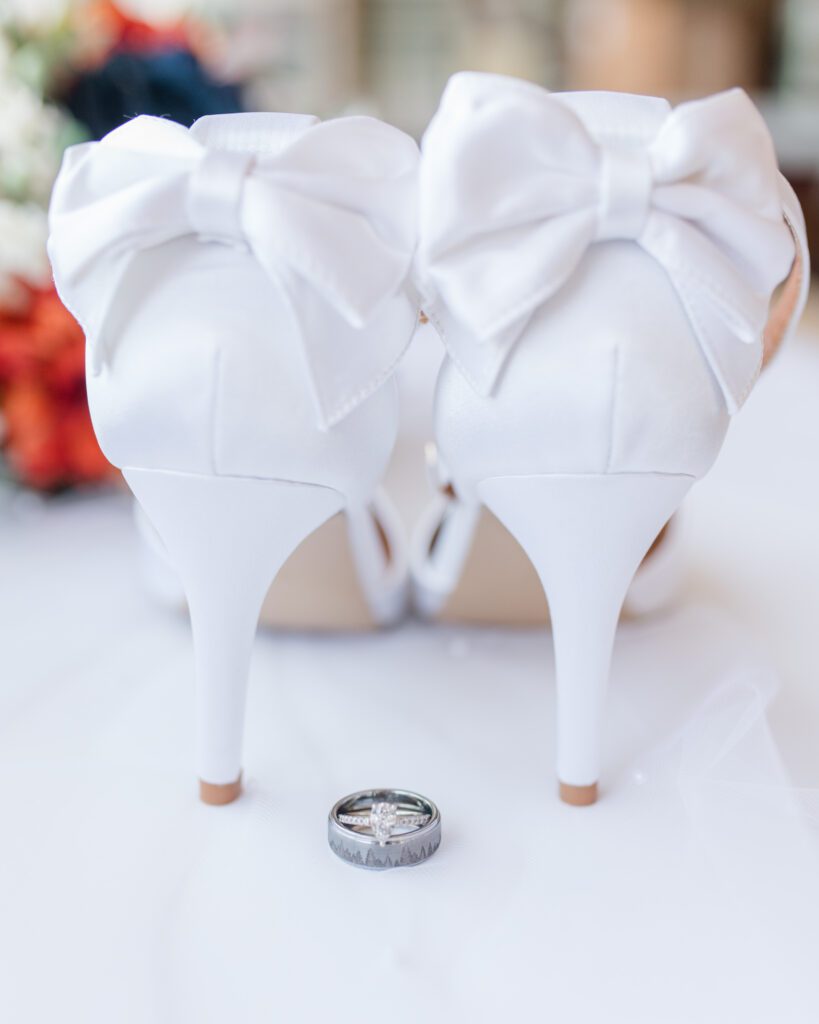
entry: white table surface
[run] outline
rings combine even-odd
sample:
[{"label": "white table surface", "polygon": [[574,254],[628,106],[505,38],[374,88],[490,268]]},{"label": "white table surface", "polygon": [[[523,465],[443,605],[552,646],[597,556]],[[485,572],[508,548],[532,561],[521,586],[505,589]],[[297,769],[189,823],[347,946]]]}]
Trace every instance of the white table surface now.
[{"label": "white table surface", "polygon": [[[621,628],[616,649],[607,726],[604,797],[595,807],[578,811],[557,802],[552,773],[554,696],[549,637],[538,632],[431,628],[413,622],[384,635],[337,637],[259,635],[252,670],[246,749],[246,795],[226,809],[199,805],[191,770],[192,651],[186,621],[152,605],[137,579],[135,541],[126,496],[76,497],[49,502],[5,495],[0,512],[0,1018],[6,1024],[257,1024],[380,1019],[429,1022],[492,1021],[812,1024],[819,1019],[819,516],[819,339],[806,330],[766,375],[737,421],[715,470],[689,497],[685,519],[691,566],[684,601],[673,615]],[[379,873],[356,871],[332,856],[324,839],[326,810],[344,792],[378,784],[406,786],[431,795],[443,810],[444,842],[432,861],[416,869]],[[429,381],[438,352],[428,332],[421,333],[404,369],[405,431],[391,475],[409,520],[425,497],[420,444],[427,434]]]}]

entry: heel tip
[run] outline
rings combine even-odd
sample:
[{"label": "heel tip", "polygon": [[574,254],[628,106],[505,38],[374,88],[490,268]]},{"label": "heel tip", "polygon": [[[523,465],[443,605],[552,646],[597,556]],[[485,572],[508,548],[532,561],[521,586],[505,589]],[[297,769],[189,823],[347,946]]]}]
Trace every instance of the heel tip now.
[{"label": "heel tip", "polygon": [[211,806],[222,806],[233,802],[240,796],[242,789],[240,776],[235,782],[226,784],[214,784],[199,780],[199,787],[200,800],[204,803]]},{"label": "heel tip", "polygon": [[598,796],[598,788],[597,783],[583,786],[577,786],[559,782],[559,795],[561,800],[565,803],[572,806],[590,806],[597,802]]}]

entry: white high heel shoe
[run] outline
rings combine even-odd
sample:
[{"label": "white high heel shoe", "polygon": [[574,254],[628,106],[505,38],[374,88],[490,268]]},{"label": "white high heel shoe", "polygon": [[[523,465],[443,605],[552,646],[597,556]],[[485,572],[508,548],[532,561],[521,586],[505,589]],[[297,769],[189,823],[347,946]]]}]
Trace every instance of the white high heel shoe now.
[{"label": "white high heel shoe", "polygon": [[392,372],[409,342],[417,320],[417,300],[407,281],[416,239],[417,146],[407,135],[371,118],[348,118],[322,123],[313,118],[275,113],[205,117],[189,129],[158,118],[137,117],[98,142],[69,149],[52,196],[50,250],[57,288],[87,333],[88,389],[93,422],[104,452],[123,472],[181,578],[190,608],[197,668],[196,758],[202,799],[227,804],[240,792],[242,734],[248,665],[260,607],[274,576],[305,537],[344,509],[367,510],[385,469],[397,432],[397,397]]},{"label": "white high heel shoe", "polygon": [[[437,443],[459,501],[474,509],[483,504],[507,527],[530,557],[547,596],[553,626],[557,679],[557,771],[562,799],[587,805],[597,799],[604,699],[618,614],[636,568],[693,483],[708,471],[722,444],[731,416],[747,398],[762,364],[801,313],[807,291],[807,253],[802,216],[793,192],[780,175],[766,125],[743,92],[737,90],[672,109],[665,100],[620,94],[550,94],[537,86],[500,76],[466,73],[453,77],[422,143],[419,267],[425,310],[441,334],[447,353],[437,384],[435,420]],[[791,271],[782,299],[766,324],[772,292]]]},{"label": "white high heel shoe", "polygon": [[[430,621],[451,624],[526,627],[549,625],[549,611],[542,586],[531,561],[503,524],[484,506],[458,496],[433,444],[427,444],[427,469],[433,496],[412,532],[409,556],[412,606],[418,615]],[[620,614],[623,619],[646,618],[668,610],[678,597],[684,578],[685,554],[682,530],[676,514],[659,534],[641,562],[628,589]]]},{"label": "white high heel shoe", "polygon": [[[258,625],[276,630],[336,632],[365,631],[393,626],[405,616],[410,598],[408,544],[399,511],[383,488],[378,487],[367,504],[349,505],[304,541],[276,574],[263,600]],[[185,589],[168,556],[165,545],[139,503],[135,502],[134,515],[139,543],[139,561],[142,583],[153,600],[172,611],[185,610]]]}]

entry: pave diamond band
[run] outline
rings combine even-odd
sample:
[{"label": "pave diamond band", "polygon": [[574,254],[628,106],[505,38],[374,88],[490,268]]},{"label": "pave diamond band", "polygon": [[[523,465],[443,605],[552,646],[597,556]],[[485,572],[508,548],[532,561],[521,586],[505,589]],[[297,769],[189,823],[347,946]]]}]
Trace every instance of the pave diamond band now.
[{"label": "pave diamond band", "polygon": [[339,857],[357,866],[380,869],[419,863],[433,854],[440,843],[440,815],[436,806],[426,798],[410,791],[381,789],[362,791],[343,798],[331,810],[328,822],[328,837],[331,848]]},{"label": "pave diamond band", "polygon": [[378,838],[386,838],[395,830],[419,827],[427,823],[431,818],[430,814],[394,812],[390,810],[375,807],[372,814],[339,814],[336,819],[342,824],[360,827],[369,827]]}]

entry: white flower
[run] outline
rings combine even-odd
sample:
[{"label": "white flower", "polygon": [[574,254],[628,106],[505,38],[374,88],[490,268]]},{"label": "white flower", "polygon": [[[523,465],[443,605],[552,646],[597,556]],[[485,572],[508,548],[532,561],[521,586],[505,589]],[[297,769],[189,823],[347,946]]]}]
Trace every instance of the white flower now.
[{"label": "white flower", "polygon": [[0,199],[0,306],[15,301],[20,280],[34,287],[46,287],[52,278],[46,250],[47,232],[47,216],[44,210],[32,203],[18,204]]},{"label": "white flower", "polygon": [[0,16],[0,24],[13,25],[23,30],[43,32],[49,30],[62,22],[72,4],[72,0],[3,0]]},{"label": "white flower", "polygon": [[171,21],[175,21],[187,14],[196,6],[195,0],[120,0],[118,5],[124,13],[140,20],[155,24]]},{"label": "white flower", "polygon": [[0,122],[0,197],[21,201],[32,200],[46,206],[54,178],[59,166],[60,155],[59,133],[61,125],[61,116],[55,108],[43,103],[37,95],[20,81],[10,76],[0,76],[0,108],[4,112]]}]

